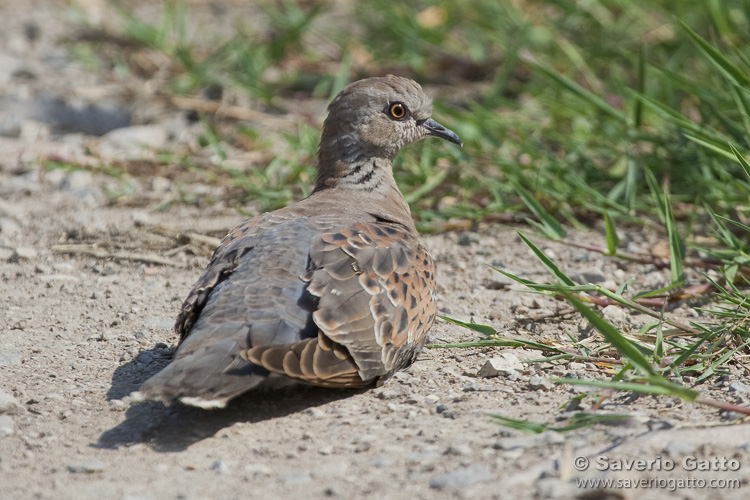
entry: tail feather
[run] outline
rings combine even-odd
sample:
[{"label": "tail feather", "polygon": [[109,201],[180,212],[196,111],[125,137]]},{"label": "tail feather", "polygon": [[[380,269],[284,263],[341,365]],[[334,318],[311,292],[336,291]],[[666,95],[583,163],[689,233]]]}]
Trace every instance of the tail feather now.
[{"label": "tail feather", "polygon": [[205,345],[189,352],[177,351],[174,361],[142,384],[138,391],[130,394],[132,402],[154,400],[170,404],[176,401],[203,408],[224,408],[228,401],[242,393],[259,386],[266,378],[266,373],[259,373],[258,367],[241,358],[236,342],[230,339],[223,339],[209,345]]}]

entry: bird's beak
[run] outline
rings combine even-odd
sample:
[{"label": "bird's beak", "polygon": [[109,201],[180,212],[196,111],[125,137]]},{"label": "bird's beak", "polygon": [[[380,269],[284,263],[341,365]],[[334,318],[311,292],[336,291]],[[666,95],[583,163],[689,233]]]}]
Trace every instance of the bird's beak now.
[{"label": "bird's beak", "polygon": [[462,141],[456,133],[446,128],[431,118],[424,121],[421,125],[428,130],[427,136],[431,136],[441,138],[463,147]]}]

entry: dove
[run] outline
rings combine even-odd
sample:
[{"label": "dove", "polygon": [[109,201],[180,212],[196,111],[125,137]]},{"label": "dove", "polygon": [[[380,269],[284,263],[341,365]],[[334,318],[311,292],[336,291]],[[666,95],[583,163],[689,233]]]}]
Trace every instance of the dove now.
[{"label": "dove", "polygon": [[457,134],[432,119],[432,103],[419,84],[407,78],[391,76],[362,79],[345,87],[330,103],[321,136],[314,189],[308,197],[286,207],[251,218],[230,231],[222,240],[206,269],[184,301],[174,327],[181,340],[171,363],[147,380],[132,397],[132,401],[159,400],[168,404],[176,401],[203,408],[222,408],[233,398],[252,389],[281,387],[294,384],[339,388],[356,388],[385,383],[394,373],[411,365],[422,349],[436,315],[435,264],[421,243],[408,206],[393,177],[392,162],[401,149],[424,138],[435,137],[463,146]]}]

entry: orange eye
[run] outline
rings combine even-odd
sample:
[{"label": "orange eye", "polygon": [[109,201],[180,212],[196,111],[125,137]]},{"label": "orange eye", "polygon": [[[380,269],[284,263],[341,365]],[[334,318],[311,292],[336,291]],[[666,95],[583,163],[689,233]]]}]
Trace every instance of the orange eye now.
[{"label": "orange eye", "polygon": [[390,106],[389,111],[390,115],[395,119],[399,120],[404,118],[407,113],[407,109],[405,105],[401,103],[395,103]]}]

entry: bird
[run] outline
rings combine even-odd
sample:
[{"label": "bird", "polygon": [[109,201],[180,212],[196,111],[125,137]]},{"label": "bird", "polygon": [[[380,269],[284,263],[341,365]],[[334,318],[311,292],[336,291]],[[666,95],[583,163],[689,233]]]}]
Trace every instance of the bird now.
[{"label": "bird", "polygon": [[315,184],[309,196],[285,207],[250,218],[228,232],[215,251],[205,271],[189,293],[177,317],[174,329],[180,340],[171,363],[143,383],[131,396],[132,401],[158,400],[168,405],[176,402],[208,409],[225,407],[231,399],[251,389],[266,388],[274,389],[291,385],[354,388],[382,385],[396,372],[412,364],[423,347],[436,315],[435,264],[420,240],[408,204],[394,180],[392,162],[401,148],[430,136],[463,146],[460,136],[432,119],[432,102],[417,81],[390,75],[363,79],[345,86],[329,104],[319,146]]}]

